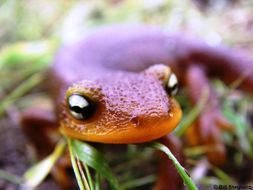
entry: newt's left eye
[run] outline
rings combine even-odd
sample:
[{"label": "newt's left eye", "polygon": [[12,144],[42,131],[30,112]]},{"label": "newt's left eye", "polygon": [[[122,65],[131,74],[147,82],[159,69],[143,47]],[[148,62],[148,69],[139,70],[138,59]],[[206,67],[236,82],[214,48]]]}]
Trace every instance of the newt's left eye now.
[{"label": "newt's left eye", "polygon": [[88,119],[94,114],[95,110],[95,104],[88,98],[82,95],[78,94],[73,94],[69,96],[67,100],[68,105],[70,114],[75,118],[79,120],[83,120]]},{"label": "newt's left eye", "polygon": [[178,88],[178,81],[176,75],[173,73],[171,73],[168,78],[167,82],[166,83],[166,89],[169,95],[174,96],[177,94]]}]

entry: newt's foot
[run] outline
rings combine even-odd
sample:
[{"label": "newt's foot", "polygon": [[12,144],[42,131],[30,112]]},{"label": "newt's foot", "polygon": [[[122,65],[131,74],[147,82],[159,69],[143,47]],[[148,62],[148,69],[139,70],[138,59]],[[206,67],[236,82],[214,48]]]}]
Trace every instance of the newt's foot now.
[{"label": "newt's foot", "polygon": [[187,142],[192,146],[201,145],[205,146],[205,151],[209,161],[213,164],[216,165],[221,165],[225,163],[226,159],[226,152],[224,143],[222,139],[222,130],[225,130],[231,132],[235,129],[234,128],[222,114],[217,106],[213,108],[210,108],[206,110],[202,113],[201,114],[196,122],[196,123],[189,128],[186,133]]}]

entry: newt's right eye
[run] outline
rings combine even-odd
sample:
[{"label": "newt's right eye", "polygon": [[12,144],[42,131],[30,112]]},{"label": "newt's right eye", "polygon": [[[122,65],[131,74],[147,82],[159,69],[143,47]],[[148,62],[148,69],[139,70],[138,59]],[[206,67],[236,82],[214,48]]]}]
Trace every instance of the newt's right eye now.
[{"label": "newt's right eye", "polygon": [[178,81],[176,75],[173,73],[171,73],[168,78],[166,85],[166,89],[169,95],[174,96],[177,94],[178,88]]},{"label": "newt's right eye", "polygon": [[96,108],[95,104],[88,98],[80,94],[75,93],[75,94],[70,95],[67,100],[67,102],[70,114],[76,119],[81,120],[89,119],[95,112]]}]

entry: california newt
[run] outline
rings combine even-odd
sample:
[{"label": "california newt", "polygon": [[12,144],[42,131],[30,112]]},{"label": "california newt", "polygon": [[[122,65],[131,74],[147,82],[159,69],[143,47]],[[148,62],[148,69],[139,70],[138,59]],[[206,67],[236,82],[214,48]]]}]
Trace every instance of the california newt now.
[{"label": "california newt", "polygon": [[[179,106],[173,97],[178,87],[177,81],[188,88],[189,95],[194,105],[198,102],[202,93],[206,89],[209,93],[208,100],[209,104],[200,116],[197,123],[193,129],[194,142],[202,144],[220,145],[223,147],[218,126],[229,128],[230,124],[224,118],[220,111],[217,95],[209,83],[208,77],[218,77],[228,84],[240,77],[244,77],[239,87],[253,95],[253,64],[249,58],[237,50],[224,47],[212,47],[201,41],[183,34],[168,34],[157,28],[146,26],[133,27],[123,26],[115,26],[98,30],[84,40],[61,49],[56,57],[49,74],[50,90],[55,103],[57,119],[51,119],[49,123],[46,118],[53,116],[44,112],[44,119],[36,112],[29,112],[22,120],[23,128],[35,145],[36,149],[42,150],[44,139],[48,138],[44,132],[38,133],[40,129],[34,126],[43,126],[43,122],[47,122],[47,126],[60,125],[60,132],[67,136],[87,141],[106,143],[141,143],[157,139],[171,132],[178,124],[182,114]],[[224,161],[226,151],[222,147],[207,155],[213,163],[219,164]],[[48,154],[50,148],[47,148],[44,154]],[[48,147],[54,147],[51,143],[47,143]],[[31,137],[37,134],[40,138]],[[28,128],[27,126],[33,126],[33,129]]]}]

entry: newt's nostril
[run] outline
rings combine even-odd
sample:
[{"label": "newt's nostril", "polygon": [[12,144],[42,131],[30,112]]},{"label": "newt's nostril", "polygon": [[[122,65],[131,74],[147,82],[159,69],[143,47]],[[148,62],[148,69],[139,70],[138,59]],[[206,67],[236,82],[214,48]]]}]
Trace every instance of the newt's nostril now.
[{"label": "newt's nostril", "polygon": [[140,124],[140,118],[138,116],[134,116],[136,117],[131,118],[131,121],[134,125],[139,126]]}]

